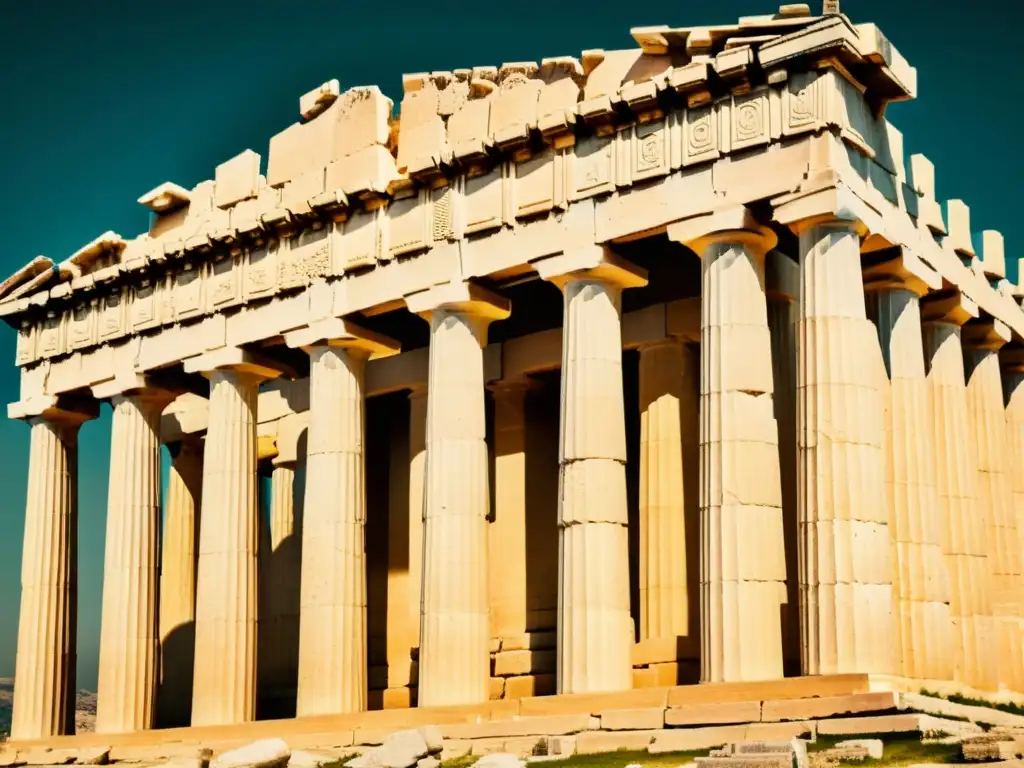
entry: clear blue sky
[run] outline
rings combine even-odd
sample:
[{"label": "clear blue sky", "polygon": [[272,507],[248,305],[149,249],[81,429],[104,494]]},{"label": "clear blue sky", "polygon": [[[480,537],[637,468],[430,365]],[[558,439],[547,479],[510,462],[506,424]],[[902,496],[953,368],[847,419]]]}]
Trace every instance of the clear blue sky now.
[{"label": "clear blue sky", "polygon": [[[39,253],[59,260],[108,228],[130,237],[147,226],[146,211],[134,200],[165,179],[189,186],[212,176],[215,165],[249,147],[265,157],[268,138],[296,119],[298,95],[334,76],[344,87],[377,83],[396,103],[401,100],[401,74],[577,54],[584,49],[632,47],[630,26],[732,23],[740,15],[773,12],[778,2],[755,0],[654,4],[644,7],[609,1],[525,4],[395,0],[389,3],[184,0],[167,5],[116,0],[76,4],[57,2],[3,3],[0,20],[0,271],[5,276]],[[1001,229],[1014,277],[1022,239],[1012,225],[1020,220],[1022,166],[1018,135],[1022,95],[1019,26],[1023,13],[1004,0],[910,2],[887,0],[843,0],[842,9],[856,21],[875,21],[919,72],[919,100],[891,107],[889,118],[904,132],[906,153],[923,152],[935,163],[939,198],[960,197],[971,205],[973,229]],[[97,663],[109,445],[109,407],[81,431],[79,684],[94,689]],[[2,420],[0,428],[0,677],[14,673],[28,437],[26,425]],[[14,332],[0,326],[0,404],[17,399],[18,374],[14,364]]]}]

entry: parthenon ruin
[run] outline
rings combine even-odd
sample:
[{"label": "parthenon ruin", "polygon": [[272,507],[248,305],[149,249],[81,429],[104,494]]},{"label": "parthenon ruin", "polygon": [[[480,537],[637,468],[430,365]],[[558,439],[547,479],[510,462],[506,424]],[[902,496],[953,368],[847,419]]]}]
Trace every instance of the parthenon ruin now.
[{"label": "parthenon ruin", "polygon": [[[7,412],[31,425],[13,739],[39,740],[73,732],[76,648],[78,428],[107,400],[113,409],[96,730],[109,734],[400,708],[486,704],[489,700],[860,672],[902,691],[934,686],[983,697],[1024,696],[1024,290],[1008,281],[1001,233],[972,231],[966,203],[936,201],[933,164],[905,150],[887,105],[916,97],[916,72],[875,25],[791,5],[720,27],[636,27],[632,48],[407,76],[399,111],[375,86],[342,90],[334,79],[300,98],[301,120],[271,138],[267,161],[247,149],[191,189],[165,182],[138,200],[152,211],[149,231],[129,239],[108,231],[62,262],[39,256],[0,285],[0,316],[16,329],[21,398]],[[173,456],[165,502],[161,498],[161,445]]]}]

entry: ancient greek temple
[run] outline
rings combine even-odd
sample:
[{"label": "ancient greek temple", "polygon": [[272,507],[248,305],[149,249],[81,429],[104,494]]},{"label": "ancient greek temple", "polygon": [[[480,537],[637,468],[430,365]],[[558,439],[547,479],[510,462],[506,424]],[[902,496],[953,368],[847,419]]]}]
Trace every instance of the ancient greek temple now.
[{"label": "ancient greek temple", "polygon": [[[333,79],[299,99],[301,119],[271,138],[267,160],[245,150],[191,189],[165,182],[138,200],[152,211],[150,230],[129,239],[108,231],[62,262],[39,256],[0,285],[0,315],[16,329],[21,398],[7,409],[31,430],[13,738],[41,739],[73,731],[77,576],[77,431],[107,401],[113,410],[96,729],[106,733],[510,699],[664,686],[865,673],[911,689],[939,686],[977,696],[1024,694],[1024,315],[1021,288],[1008,282],[1001,234],[972,231],[967,204],[936,201],[933,164],[905,150],[889,104],[915,98],[917,74],[875,25],[795,5],[719,27],[632,29],[633,48],[406,76],[399,110],[375,86],[342,90]],[[162,445],[173,458],[163,501]]]}]

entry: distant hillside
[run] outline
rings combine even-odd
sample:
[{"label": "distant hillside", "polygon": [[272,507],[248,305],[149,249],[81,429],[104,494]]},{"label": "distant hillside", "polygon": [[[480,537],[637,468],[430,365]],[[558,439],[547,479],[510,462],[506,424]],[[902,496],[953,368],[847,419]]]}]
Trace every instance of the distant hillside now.
[{"label": "distant hillside", "polygon": [[[87,691],[79,691],[76,703],[76,727],[78,732],[94,731],[96,707],[96,695]],[[5,736],[10,733],[13,699],[13,686],[14,682],[12,678],[0,678],[0,737]]]}]

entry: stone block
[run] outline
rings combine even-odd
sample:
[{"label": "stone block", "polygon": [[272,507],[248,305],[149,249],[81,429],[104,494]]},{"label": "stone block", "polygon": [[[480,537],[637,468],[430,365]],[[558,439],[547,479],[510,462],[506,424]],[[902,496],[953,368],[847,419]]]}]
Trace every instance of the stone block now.
[{"label": "stone block", "polygon": [[256,197],[259,186],[260,155],[249,149],[217,166],[215,172],[214,203],[218,208],[225,209],[243,200]]},{"label": "stone block", "polygon": [[625,730],[651,730],[665,728],[665,710],[661,708],[646,708],[644,709],[618,709],[603,711],[600,716],[601,729],[618,731]]},{"label": "stone block", "polygon": [[983,742],[966,742],[961,745],[962,756],[965,760],[974,761],[1005,760],[1017,757],[1018,753],[1016,743],[1011,740],[1007,741]]},{"label": "stone block", "polygon": [[80,765],[104,765],[108,763],[111,748],[107,746],[97,746],[93,747],[81,747],[75,750],[75,756],[74,763]]},{"label": "stone block", "polygon": [[220,755],[211,762],[211,768],[271,768],[286,765],[290,757],[290,748],[282,739],[267,739],[252,743],[244,747],[226,752]]},{"label": "stone block", "polygon": [[742,740],[745,736],[746,730],[745,726],[739,725],[732,726],[708,727],[663,730],[655,735],[647,750],[653,754],[678,751],[691,751],[715,748],[733,742]]},{"label": "stone block", "polygon": [[472,740],[471,754],[474,756],[481,756],[505,752],[505,744],[507,740],[503,738],[486,738],[482,739],[476,739]]},{"label": "stone block", "polygon": [[430,757],[422,758],[417,763],[417,768],[440,768],[441,761],[436,757]]},{"label": "stone block", "polygon": [[557,636],[556,631],[535,631],[512,636],[504,636],[500,638],[500,651],[531,650],[546,650],[556,648]]},{"label": "stone block", "polygon": [[489,697],[492,701],[504,698],[504,678],[498,677],[493,677],[490,680]]},{"label": "stone block", "polygon": [[637,689],[628,691],[561,695],[556,697],[538,697],[522,699],[520,703],[520,714],[524,716],[560,715],[574,713],[595,713],[615,707],[622,708],[636,708],[665,707],[669,694],[669,689]]},{"label": "stone block", "polygon": [[556,676],[551,674],[514,676],[505,678],[505,688],[504,699],[519,699],[534,696],[549,696],[556,693]]},{"label": "stone block", "polygon": [[890,715],[872,716],[850,718],[837,718],[818,721],[817,727],[818,733],[824,735],[838,735],[868,733],[879,733],[912,732],[921,730],[921,716],[914,714],[894,714]]},{"label": "stone block", "polygon": [[543,736],[524,736],[504,740],[504,747],[503,751],[521,757],[526,757],[541,752],[545,752],[547,748],[547,738]]},{"label": "stone block", "polygon": [[789,753],[781,754],[769,755],[741,755],[698,757],[694,760],[696,768],[792,768],[792,757]]},{"label": "stone block", "polygon": [[19,755],[17,750],[9,748],[0,748],[0,767],[6,768],[16,766],[20,766],[25,764]]},{"label": "stone block", "polygon": [[669,707],[665,712],[665,725],[670,726],[717,725],[735,724],[756,722],[761,719],[761,704],[757,701],[733,702],[686,705],[675,707]]},{"label": "stone block", "polygon": [[300,113],[303,118],[308,120],[312,119],[321,113],[336,101],[340,93],[340,85],[338,79],[331,79],[301,96],[299,101]]},{"label": "stone block", "polygon": [[552,650],[503,650],[495,654],[494,676],[503,676],[525,675],[535,673],[555,673],[556,652]]},{"label": "stone block", "polygon": [[591,717],[589,713],[532,717],[522,717],[515,719],[475,723],[456,723],[440,725],[440,729],[445,739],[510,738],[524,736],[561,735],[577,733],[591,728]]},{"label": "stone block", "polygon": [[653,730],[642,730],[638,731],[592,731],[578,734],[576,738],[576,754],[590,754],[608,752],[613,752],[619,750],[642,750],[648,748],[654,738],[663,731]]},{"label": "stone block", "polygon": [[637,689],[658,688],[658,675],[656,669],[644,667],[646,668],[636,668],[632,670],[632,685],[633,689]]},{"label": "stone block", "polygon": [[632,650],[632,663],[634,667],[645,666],[663,662],[675,662],[678,657],[677,653],[680,641],[679,637],[670,637],[648,638],[635,643]]},{"label": "stone block", "polygon": [[849,696],[771,700],[764,701],[762,705],[761,720],[766,721],[798,720],[831,717],[839,715],[892,710],[898,708],[898,694],[891,692],[856,693]]},{"label": "stone block", "polygon": [[468,740],[450,740],[446,739],[444,743],[444,748],[440,754],[440,758],[443,763],[464,757],[471,753],[472,746],[472,742]]},{"label": "stone block", "polygon": [[884,745],[881,739],[853,739],[849,740],[844,740],[836,743],[835,748],[861,748],[865,750],[870,758],[878,760],[882,759],[884,750]]}]

